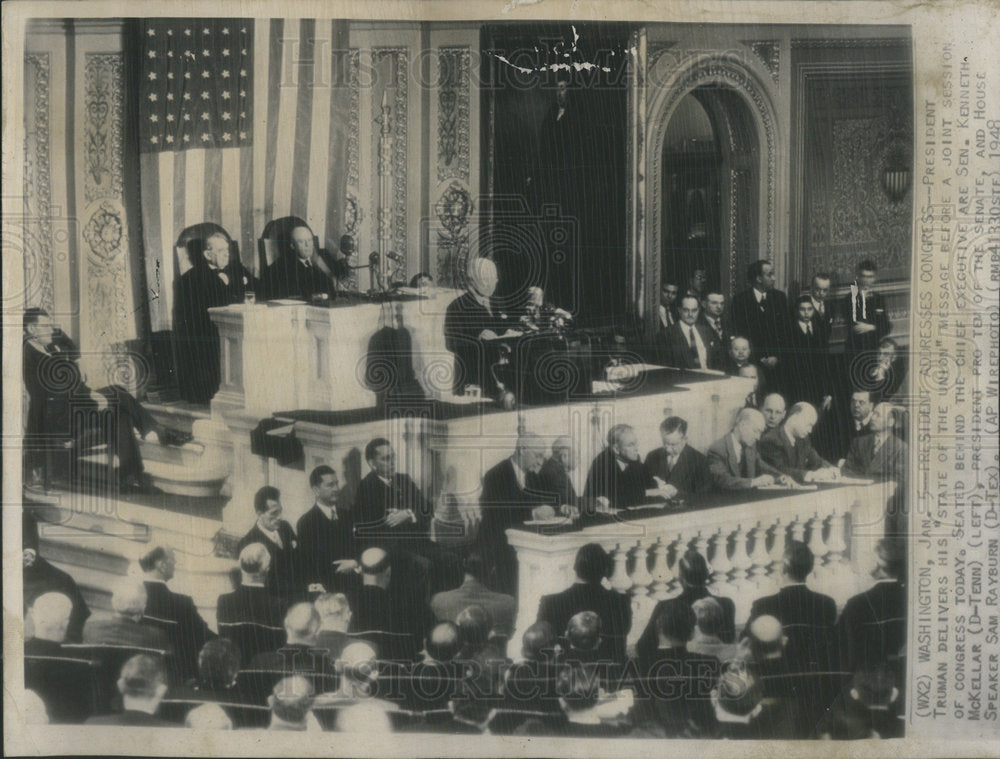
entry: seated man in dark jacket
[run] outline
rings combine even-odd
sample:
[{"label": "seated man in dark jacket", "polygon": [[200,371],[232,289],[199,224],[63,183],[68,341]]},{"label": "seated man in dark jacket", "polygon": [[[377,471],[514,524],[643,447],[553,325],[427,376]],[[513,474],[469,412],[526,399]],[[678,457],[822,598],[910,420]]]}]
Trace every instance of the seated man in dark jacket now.
[{"label": "seated man in dark jacket", "polygon": [[622,509],[637,505],[646,500],[646,490],[655,487],[655,483],[639,458],[638,443],[634,430],[630,425],[619,424],[612,427],[608,434],[608,447],[593,460],[586,482],[584,499],[615,509]]},{"label": "seated man in dark jacket", "polygon": [[791,477],[800,484],[816,482],[829,482],[837,479],[839,474],[838,470],[822,458],[814,449],[809,436],[817,420],[817,414],[815,409],[810,403],[800,402],[792,406],[782,424],[765,432],[758,444],[758,450],[762,459],[782,473]]},{"label": "seated man in dark jacket", "polygon": [[218,629],[220,636],[227,638],[235,644],[244,663],[248,663],[259,653],[274,651],[284,638],[282,603],[266,589],[266,580],[270,564],[270,556],[265,546],[259,543],[251,543],[242,549],[239,558],[241,577],[240,585],[233,592],[220,595],[217,604]]},{"label": "seated man in dark jacket", "polygon": [[[84,625],[91,613],[76,583],[70,575],[54,566],[39,555],[39,544],[38,525],[28,513],[24,511],[22,523],[23,553],[23,601],[25,612],[37,598],[46,593],[53,592],[61,593],[71,600],[72,609],[65,639],[67,643],[81,643]],[[31,621],[26,614],[26,623]]]},{"label": "seated man in dark jacket", "polygon": [[123,666],[117,683],[124,707],[122,712],[111,715],[92,717],[86,721],[87,725],[162,727],[178,727],[177,723],[171,723],[154,716],[167,690],[167,680],[163,662],[160,658],[144,654],[139,654],[129,659]]},{"label": "seated man in dark jacket", "polygon": [[660,432],[664,447],[654,449],[648,454],[645,461],[646,470],[650,476],[657,477],[667,485],[662,490],[667,498],[685,497],[706,491],[711,485],[707,457],[687,444],[687,421],[679,417],[672,416],[665,419],[660,426]]}]

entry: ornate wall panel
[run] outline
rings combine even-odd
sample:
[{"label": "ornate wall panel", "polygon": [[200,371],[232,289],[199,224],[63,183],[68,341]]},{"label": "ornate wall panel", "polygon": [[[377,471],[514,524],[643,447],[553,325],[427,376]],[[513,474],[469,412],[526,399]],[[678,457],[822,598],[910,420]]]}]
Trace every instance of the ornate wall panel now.
[{"label": "ornate wall panel", "polygon": [[[53,283],[53,257],[56,247],[54,239],[51,176],[50,107],[50,56],[46,53],[25,55],[25,148],[23,226],[13,225],[21,240],[17,241],[21,248],[24,266],[24,307],[41,306],[51,314],[56,313]],[[7,230],[4,237],[13,241],[12,230]]]},{"label": "ornate wall panel", "polygon": [[[359,176],[360,154],[359,140],[360,126],[360,113],[359,109],[360,93],[359,77],[360,61],[360,52],[356,47],[349,50],[348,71],[348,85],[350,90],[348,124],[347,165],[348,169],[346,197],[344,207],[344,233],[352,236],[357,240],[360,224],[363,214]],[[359,289],[359,280],[356,272],[352,270],[346,279],[342,280],[341,284],[344,289],[355,291]]]}]

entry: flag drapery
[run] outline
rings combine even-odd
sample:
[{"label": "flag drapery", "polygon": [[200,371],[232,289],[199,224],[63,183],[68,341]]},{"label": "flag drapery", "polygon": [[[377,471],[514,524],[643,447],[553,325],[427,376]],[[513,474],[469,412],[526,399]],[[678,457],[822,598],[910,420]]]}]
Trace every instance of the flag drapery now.
[{"label": "flag drapery", "polygon": [[207,221],[218,223],[238,241],[244,266],[257,272],[257,238],[269,220],[292,214],[305,218],[324,246],[334,245],[341,235],[346,181],[347,126],[350,95],[346,65],[349,57],[347,21],[215,19],[147,19],[138,27],[140,186],[144,245],[153,331],[171,328],[174,282],[189,265],[173,248],[184,228]]}]

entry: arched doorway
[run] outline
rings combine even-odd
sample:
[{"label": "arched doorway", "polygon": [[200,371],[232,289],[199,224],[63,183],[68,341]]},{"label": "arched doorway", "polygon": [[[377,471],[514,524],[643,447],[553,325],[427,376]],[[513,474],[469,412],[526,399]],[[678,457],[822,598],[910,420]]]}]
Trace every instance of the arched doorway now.
[{"label": "arched doorway", "polygon": [[743,285],[740,274],[759,254],[759,211],[760,141],[752,113],[742,98],[728,86],[715,84],[697,86],[678,101],[669,119],[662,144],[662,216],[660,281],[676,283],[682,293],[689,289],[719,289],[729,297]]}]

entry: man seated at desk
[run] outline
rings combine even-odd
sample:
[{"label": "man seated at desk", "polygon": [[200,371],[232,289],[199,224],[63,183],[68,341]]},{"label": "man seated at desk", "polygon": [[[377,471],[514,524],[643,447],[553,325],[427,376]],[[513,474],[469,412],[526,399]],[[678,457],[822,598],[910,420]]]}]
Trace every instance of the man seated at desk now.
[{"label": "man seated at desk", "polygon": [[596,501],[601,506],[617,509],[629,508],[646,501],[646,489],[655,488],[656,484],[639,457],[637,435],[630,425],[620,424],[612,427],[608,434],[608,446],[594,460],[590,468],[586,483],[584,497],[586,501]]},{"label": "man seated at desk", "polygon": [[484,396],[494,396],[498,389],[490,368],[494,360],[493,351],[488,349],[488,343],[502,337],[520,336],[521,332],[515,330],[516,322],[510,321],[494,304],[493,297],[498,281],[496,266],[491,259],[475,258],[469,263],[467,291],[450,303],[446,310],[444,330],[447,349],[455,355],[453,390],[456,395],[463,395],[467,385],[478,386]]},{"label": "man seated at desk", "polygon": [[744,408],[738,413],[736,423],[730,433],[713,443],[708,450],[709,471],[714,487],[721,490],[743,490],[770,486],[776,483],[790,487],[791,479],[762,459],[758,453],[757,444],[766,427],[763,415],[755,409]]},{"label": "man seated at desk", "polygon": [[551,502],[558,507],[566,506],[575,507],[579,501],[570,474],[577,466],[579,457],[572,440],[569,436],[560,436],[553,441],[551,449],[551,455],[542,466],[538,476],[539,490],[551,497]]},{"label": "man seated at desk", "polygon": [[809,436],[817,420],[817,412],[811,404],[801,402],[793,405],[783,423],[777,427],[766,431],[759,443],[760,456],[765,462],[793,478],[799,483],[826,482],[836,480],[840,472],[820,456],[813,447]]},{"label": "man seated at desk", "polygon": [[303,222],[293,224],[288,233],[288,239],[280,239],[281,255],[268,266],[263,278],[268,299],[294,298],[309,300],[315,295],[324,294],[331,300],[336,297],[337,286],[336,279],[347,276],[349,269],[346,256],[335,257],[317,247],[316,239],[311,229]]},{"label": "man seated at desk", "polygon": [[663,446],[655,449],[648,454],[645,461],[645,467],[649,475],[661,479],[665,485],[662,489],[667,498],[685,497],[706,491],[711,485],[707,457],[687,444],[686,432],[688,426],[686,420],[676,416],[666,417],[659,427]]}]

